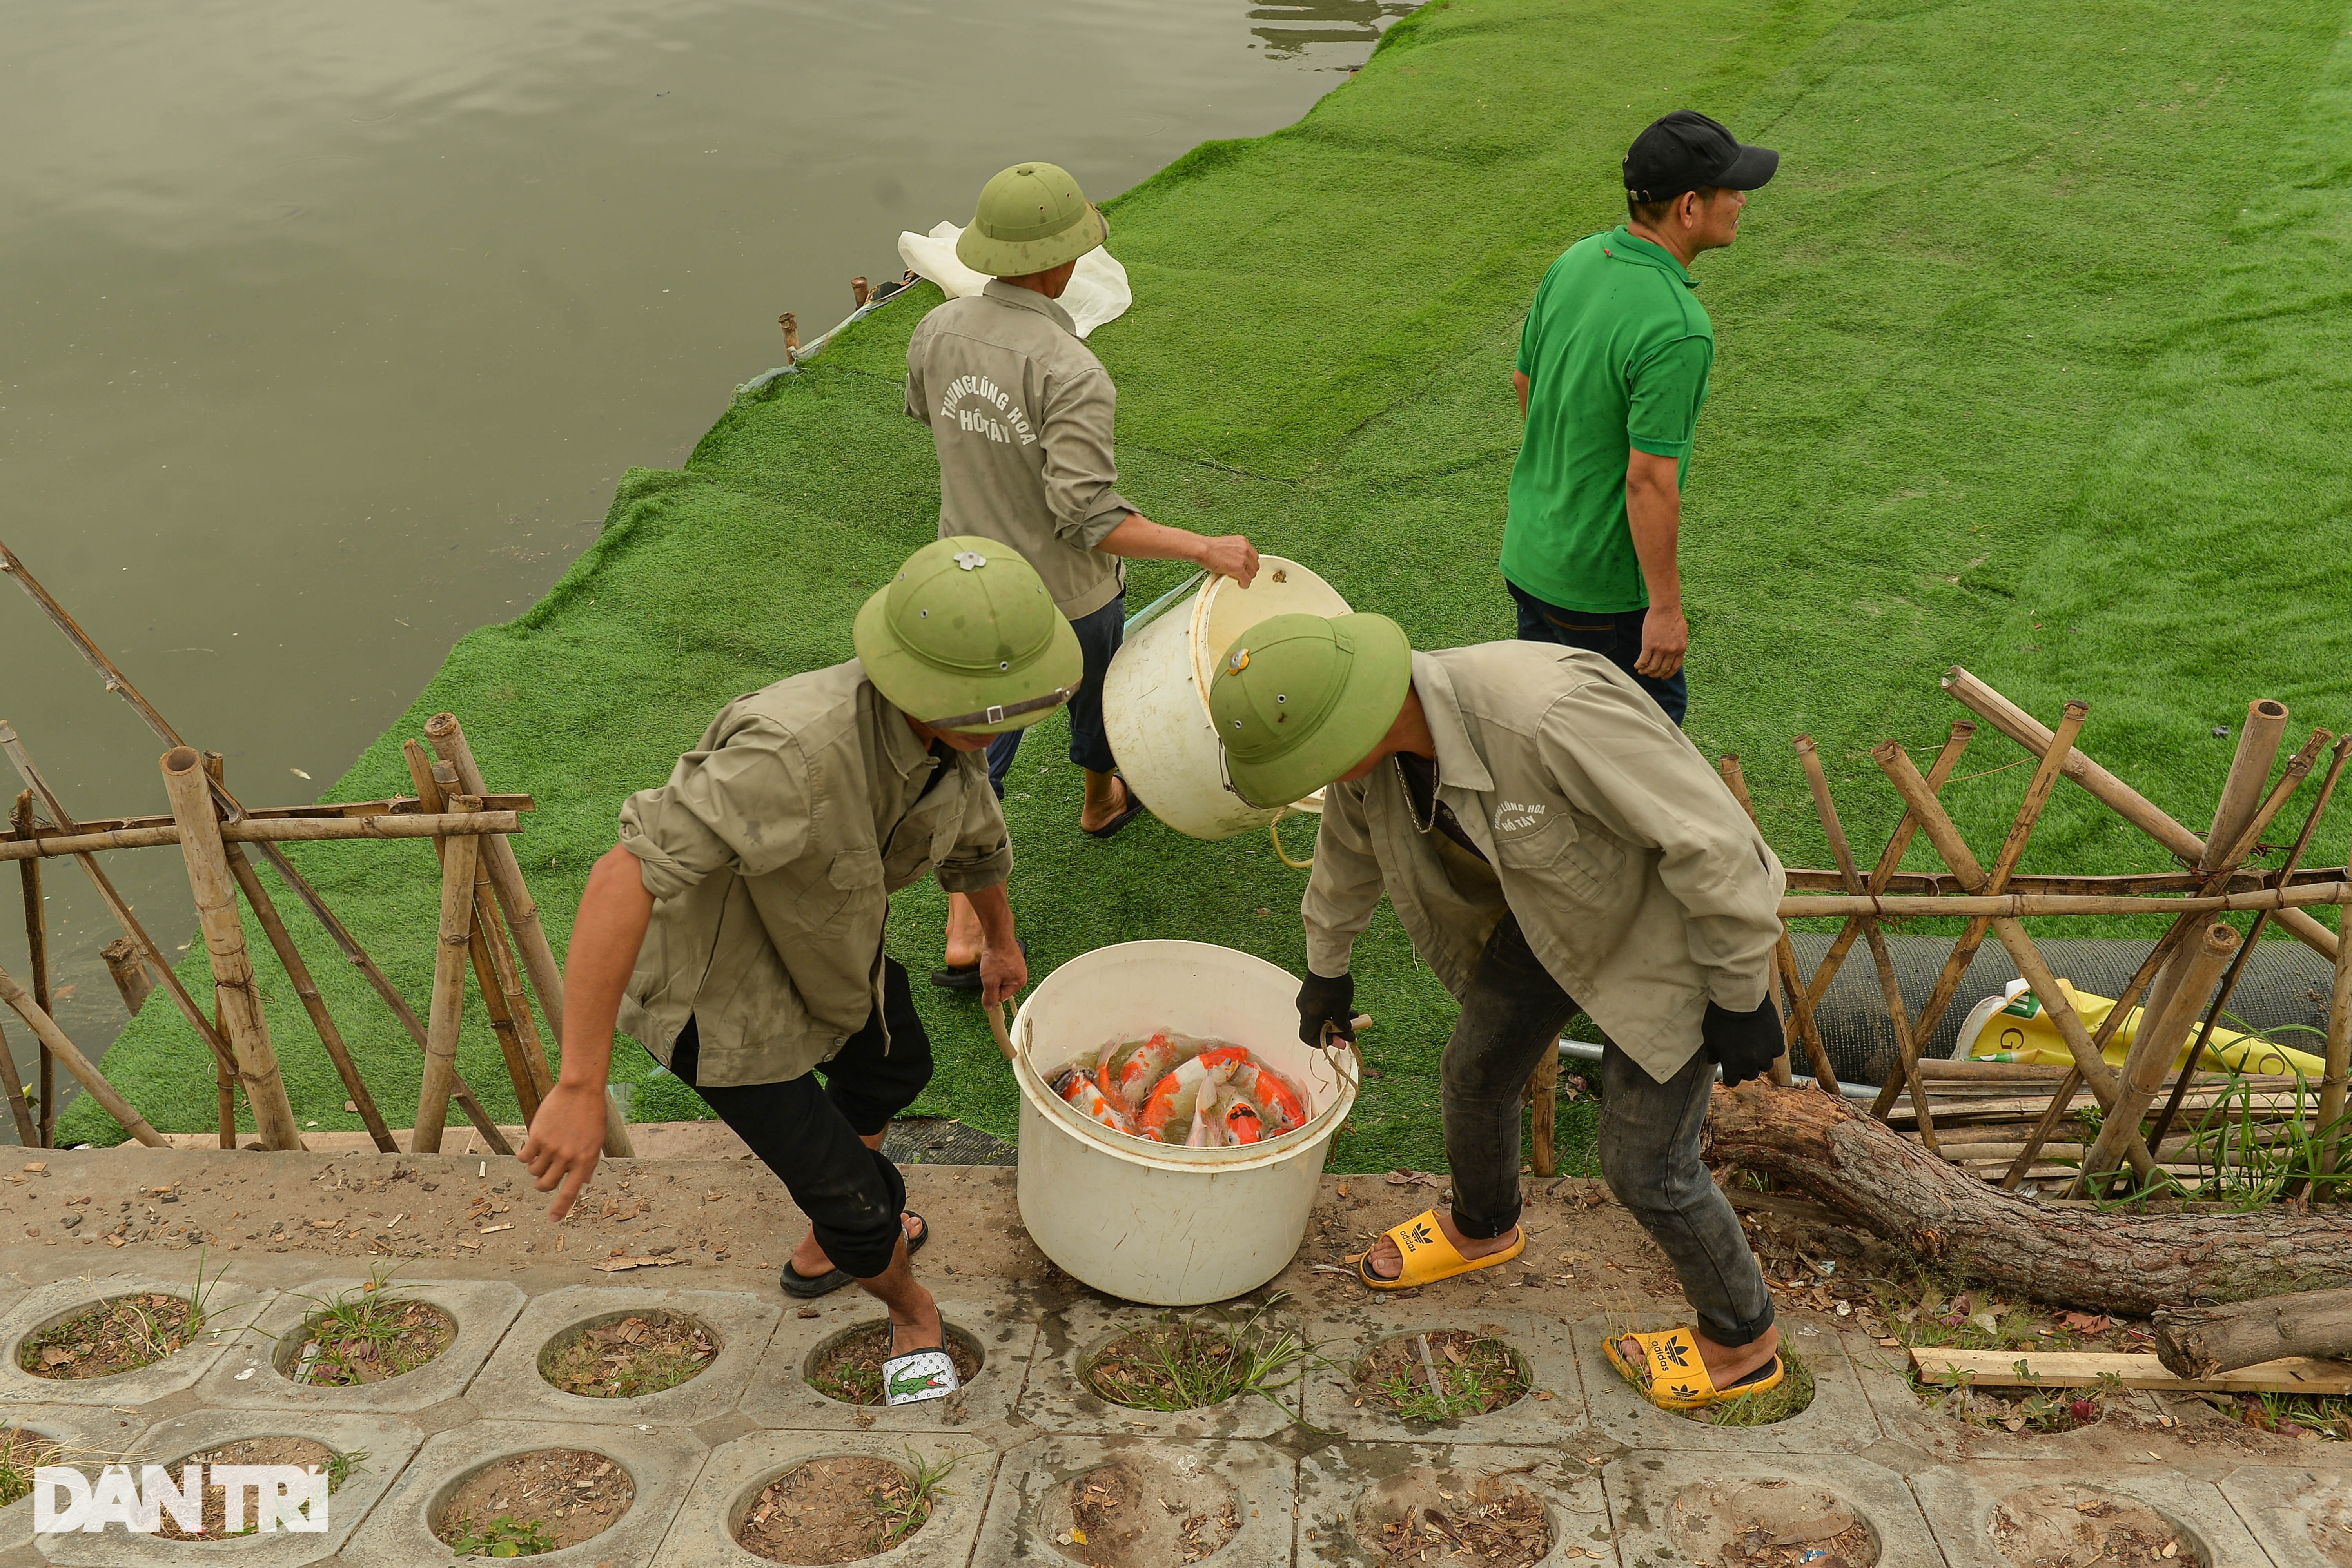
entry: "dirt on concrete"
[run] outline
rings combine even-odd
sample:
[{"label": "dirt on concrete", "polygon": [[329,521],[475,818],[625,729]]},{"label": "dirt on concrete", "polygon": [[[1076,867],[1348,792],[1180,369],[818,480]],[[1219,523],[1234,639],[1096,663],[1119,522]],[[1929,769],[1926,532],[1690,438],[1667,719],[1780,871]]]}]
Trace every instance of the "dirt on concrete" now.
[{"label": "dirt on concrete", "polygon": [[625,1514],[635,1499],[635,1485],[626,1468],[604,1455],[583,1449],[551,1448],[500,1458],[468,1476],[453,1492],[436,1524],[436,1534],[459,1556],[529,1556],[572,1546],[604,1532]]},{"label": "dirt on concrete", "polygon": [[76,1380],[112,1376],[147,1365],[186,1344],[204,1326],[190,1300],[157,1291],[110,1298],[26,1338],[17,1350],[19,1366],[33,1376],[55,1380]]},{"label": "dirt on concrete", "polygon": [[1525,1362],[1496,1330],[1442,1330],[1395,1337],[1379,1343],[1357,1363],[1352,1376],[1358,1393],[1364,1401],[1375,1401],[1408,1418],[1433,1421],[1488,1413],[1517,1402],[1532,1385]]},{"label": "dirt on concrete", "polygon": [[744,1549],[776,1563],[799,1565],[839,1564],[870,1557],[900,1545],[928,1521],[930,1505],[901,1466],[879,1458],[841,1456],[810,1460],[786,1472],[757,1495],[736,1536]]},{"label": "dirt on concrete", "polygon": [[1507,1474],[1477,1474],[1457,1469],[1423,1468],[1408,1470],[1381,1481],[1358,1507],[1358,1541],[1380,1561],[1389,1564],[1476,1563],[1486,1568],[1531,1568],[1550,1552],[1554,1542],[1541,1497]]},{"label": "dirt on concrete", "polygon": [[690,1315],[657,1310],[584,1323],[543,1352],[540,1369],[547,1383],[562,1391],[586,1397],[635,1398],[680,1385],[707,1369],[719,1346],[708,1326]]},{"label": "dirt on concrete", "polygon": [[2017,1568],[2087,1568],[2104,1563],[2187,1563],[2204,1568],[2205,1559],[2193,1538],[2179,1531],[2154,1509],[2127,1498],[2091,1488],[2055,1484],[2027,1488],[2011,1494],[1995,1506],[1989,1529],[1997,1550]]},{"label": "dirt on concrete", "polygon": [[[193,1463],[205,1465],[208,1478],[214,1466],[283,1465],[327,1469],[331,1489],[342,1479],[343,1468],[331,1448],[317,1440],[290,1436],[266,1436],[237,1440],[188,1456],[185,1459],[164,1467],[174,1475],[182,1474],[181,1464]],[[239,1521],[232,1531],[228,1516],[228,1488],[208,1484],[203,1489],[201,1531],[184,1531],[166,1510],[160,1518],[158,1533],[168,1539],[189,1541],[218,1540],[228,1534],[257,1532],[259,1498],[249,1489],[239,1500]],[[363,1456],[352,1456],[345,1463],[363,1462]]]},{"label": "dirt on concrete", "polygon": [[1165,1455],[1144,1450],[1079,1475],[1047,1498],[1039,1510],[1038,1527],[1065,1557],[1092,1568],[1162,1568],[1202,1562],[1225,1547],[1240,1531],[1238,1506],[1233,1489],[1189,1455]]}]

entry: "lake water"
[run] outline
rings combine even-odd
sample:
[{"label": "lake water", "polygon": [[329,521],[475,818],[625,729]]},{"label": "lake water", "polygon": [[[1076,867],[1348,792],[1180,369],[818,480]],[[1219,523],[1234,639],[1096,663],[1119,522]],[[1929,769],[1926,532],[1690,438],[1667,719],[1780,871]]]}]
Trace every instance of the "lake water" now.
[{"label": "lake water", "polygon": [[[227,754],[230,782],[250,805],[310,801],[404,708],[463,632],[520,613],[592,540],[624,467],[678,465],[740,382],[782,360],[778,313],[793,310],[809,338],[849,310],[851,276],[897,277],[896,235],[967,217],[986,176],[1024,157],[1061,162],[1098,198],[1116,194],[1206,139],[1258,134],[1291,121],[1366,57],[1400,1],[1089,0],[642,5],[579,0],[328,6],[281,0],[0,4],[0,533],[192,743]],[[165,811],[153,740],[21,596],[0,587],[0,706],[74,815],[88,817]],[[45,866],[58,1021],[88,1050],[111,1040],[124,1015],[97,952],[118,933],[70,861]],[[190,939],[194,909],[177,855],[156,849],[107,857],[109,869],[167,949]],[[0,869],[0,963],[25,975],[16,873]],[[8,1018],[17,1059],[31,1056],[27,1031]]]}]

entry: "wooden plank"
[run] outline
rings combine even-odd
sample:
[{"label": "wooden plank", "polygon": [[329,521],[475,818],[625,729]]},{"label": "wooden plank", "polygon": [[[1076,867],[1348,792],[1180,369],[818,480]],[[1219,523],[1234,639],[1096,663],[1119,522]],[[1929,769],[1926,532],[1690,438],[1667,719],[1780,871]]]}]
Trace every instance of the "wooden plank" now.
[{"label": "wooden plank", "polygon": [[2282,1358],[2202,1380],[2182,1379],[2167,1371],[2154,1352],[2027,1352],[1914,1347],[1910,1354],[1915,1370],[1926,1380],[1966,1373],[1975,1386],[2001,1387],[2094,1385],[2109,1373],[2119,1376],[2124,1387],[2189,1393],[2284,1393],[2338,1395],[2352,1394],[2352,1362],[2300,1357]]}]

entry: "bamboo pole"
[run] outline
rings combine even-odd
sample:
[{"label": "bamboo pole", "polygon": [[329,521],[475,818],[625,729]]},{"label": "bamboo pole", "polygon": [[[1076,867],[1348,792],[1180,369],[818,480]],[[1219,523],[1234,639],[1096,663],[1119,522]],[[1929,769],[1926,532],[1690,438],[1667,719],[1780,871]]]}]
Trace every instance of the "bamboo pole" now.
[{"label": "bamboo pole", "polygon": [[5,1037],[4,1031],[0,1031],[0,1089],[5,1090],[20,1144],[28,1148],[40,1146],[38,1129],[26,1102],[20,1074],[13,1055],[13,1048]]},{"label": "bamboo pole", "polygon": [[[1839,1080],[1818,1029],[1813,1011],[1814,1002],[1799,971],[1792,944],[1784,921],[1775,944],[1775,963],[1781,979],[1781,991],[1790,1011],[1793,1032],[1805,1048],[1817,1084],[1834,1095]],[[1760,828],[1737,754],[1726,754],[1719,762],[1719,771],[1727,785],[1752,823]]]},{"label": "bamboo pole", "polygon": [[[2271,911],[2258,911],[2220,987],[2219,994],[2175,1081],[2174,1092],[2154,1123],[2150,1143],[2160,1142],[2171,1127],[2187,1088],[2199,1065],[2271,918]],[[2294,875],[2333,795],[2352,747],[2352,736],[2336,742],[2331,763],[2305,823],[2274,877],[2281,887]],[[2315,730],[2308,742],[2293,761],[2259,816],[2264,822],[2274,816],[2315,761],[2316,752],[2329,735],[2325,730]],[[2252,851],[2260,823],[2251,824],[2232,850],[2231,868]]]},{"label": "bamboo pole", "polygon": [[240,1082],[265,1148],[299,1151],[302,1144],[272,1047],[239,913],[235,882],[228,869],[226,847],[218,837],[212,798],[198,753],[184,745],[164,753],[160,763],[165,784],[182,826],[182,847],[213,973],[221,1024],[233,1047]]},{"label": "bamboo pole", "polygon": [[1546,1049],[1529,1078],[1528,1093],[1531,1102],[1529,1123],[1533,1174],[1542,1178],[1557,1174],[1556,1121],[1559,1054],[1556,1049]]},{"label": "bamboo pole", "polygon": [[101,956],[118,989],[127,1012],[134,1017],[154,988],[154,984],[136,946],[127,937],[118,938],[101,950]]},{"label": "bamboo pole", "polygon": [[[27,964],[33,996],[44,1011],[53,1011],[48,966],[43,877],[37,858],[20,865],[20,879],[26,909],[28,951]],[[54,1146],[55,1094],[54,1058],[46,1043],[37,1043],[38,1142],[41,1147]],[[32,795],[29,787],[19,794],[15,807],[15,825],[19,837],[32,837],[37,831]]]},{"label": "bamboo pole", "polygon": [[1784,920],[1866,913],[1894,919],[1985,916],[2016,919],[2059,915],[2171,915],[2276,910],[2283,924],[2286,913],[2352,902],[2352,881],[2334,881],[2246,893],[2175,898],[2023,894],[1944,896],[1940,897],[1824,895],[1784,895],[1779,911]]},{"label": "bamboo pole", "polygon": [[[551,1029],[560,1043],[563,1030],[563,982],[562,973],[511,844],[501,837],[486,840],[490,877],[497,901],[513,935],[520,958]],[[438,755],[456,768],[461,788],[478,797],[485,793],[484,779],[455,714],[445,712],[430,718],[425,726],[426,737]],[[623,1112],[608,1087],[606,1093],[607,1123],[604,1152],[613,1157],[634,1157],[634,1148]]]},{"label": "bamboo pole", "polygon": [[[505,835],[522,831],[518,813],[498,811],[463,821],[420,814],[327,818],[251,818],[218,826],[218,835],[226,843],[278,843],[362,839],[412,839],[463,834]],[[183,840],[180,827],[155,826],[0,841],[0,860],[29,861],[43,858],[177,845]]]},{"label": "bamboo pole", "polygon": [[0,969],[0,1000],[15,1011],[101,1106],[137,1142],[152,1147],[165,1147],[168,1143],[113,1087],[36,1002],[29,993],[4,969]]},{"label": "bamboo pole", "polygon": [[[322,821],[374,816],[403,816],[418,815],[421,804],[414,797],[397,795],[369,801],[268,807],[244,807],[236,824],[224,824],[225,837],[229,827],[249,822],[310,820]],[[159,827],[176,829],[176,824],[169,816],[148,816],[80,819],[73,827],[35,826],[33,837],[44,839],[66,837],[75,833],[108,833]],[[485,813],[534,811],[535,800],[528,794],[508,794],[485,796]]]},{"label": "bamboo pole", "polygon": [[[513,1006],[519,996],[519,982],[513,982],[510,954],[503,975],[494,963],[490,938],[496,937],[500,952],[504,952],[504,933],[500,928],[482,858],[476,856],[475,904],[469,936],[469,955],[488,1016],[512,1082],[524,1127],[534,1121],[545,1089],[539,1079],[546,1071],[542,1056],[538,1075],[532,1072]],[[404,742],[404,753],[422,799],[439,811],[442,802],[458,791],[453,765],[434,759],[422,743],[412,738]],[[435,852],[446,867],[447,840],[435,840]],[[522,1003],[522,1017],[528,1018],[528,1001]],[[538,1047],[534,1029],[530,1045]]]},{"label": "bamboo pole", "polygon": [[[1935,843],[1939,854],[1967,887],[1973,873],[1978,884],[1969,890],[1996,894],[2003,892],[2055,787],[2065,757],[2070,756],[2088,711],[2085,703],[2068,701],[2050,746],[2040,760],[1990,874],[1975,871],[1975,859],[1940,808],[1934,814],[1944,836]],[[1915,1037],[1926,1037],[1937,1027],[1990,926],[1989,921],[1972,921],[1948,955],[1914,1027]],[[1900,747],[1882,746],[1873,752],[1916,815],[1917,799],[1934,797]],[[1884,1089],[1873,1110],[1883,1117],[1893,1097]],[[1902,777],[1891,770],[1899,763]]]},{"label": "bamboo pole", "polygon": [[[233,1084],[235,1068],[230,1050],[214,1021],[206,1016],[91,854],[79,854],[75,858],[126,937],[215,1058],[216,1086],[226,1089]],[[74,821],[29,756],[28,751],[8,723],[0,720],[0,751],[5,751],[16,770],[60,826],[70,826]],[[232,1089],[231,1101],[220,1117],[221,1147],[234,1149],[236,1136]],[[5,546],[0,546],[0,570],[5,570]]]},{"label": "bamboo pole", "polygon": [[[1870,948],[1895,1038],[1903,1079],[1910,1086],[1918,1123],[1920,1142],[1932,1152],[1937,1150],[1931,1109],[1923,1081],[1918,1075],[1918,1052],[1908,1013],[1884,937],[1875,917],[1862,917],[1864,935]],[[1800,736],[1794,744],[1834,858],[1852,892],[1862,893],[1865,885],[1856,870],[1814,742],[1810,736]],[[1879,1100],[1891,1102],[1892,1094],[1883,1089]],[[1889,1089],[1898,1079],[1890,1074]],[[1874,1112],[1884,1121],[1884,1110]]]},{"label": "bamboo pole", "polygon": [[[2194,871],[2097,876],[2066,876],[2020,872],[2011,877],[2008,887],[2011,891],[2087,896],[2097,895],[2149,896],[2176,893],[2211,894],[2258,890],[2278,885],[2294,886],[2347,880],[2347,867],[2299,868],[2282,884],[2273,871],[2242,866],[2228,874],[2209,877]],[[1899,896],[1948,896],[1965,891],[1958,878],[1946,871],[1895,873],[1882,891]],[[1788,868],[1785,871],[1789,890],[1799,893],[1844,893],[1843,879],[1834,869]]]},{"label": "bamboo pole", "polygon": [[[1849,917],[1807,984],[1808,1002],[1816,1010],[1825,998],[1828,988],[1861,931],[1859,917]],[[1886,891],[1917,830],[1917,820],[1907,806],[1872,874],[1866,890],[1874,896]],[[1970,720],[1955,720],[1926,777],[1930,793],[1939,795],[1978,728]]]},{"label": "bamboo pole", "polygon": [[[2065,774],[2188,865],[2196,866],[2204,858],[2206,843],[2079,752],[2070,755]],[[2051,744],[2050,731],[2006,698],[1960,667],[1954,666],[1941,682],[1948,693],[2038,757]],[[2278,923],[2332,962],[2337,952],[2337,936],[2300,910],[2282,906]],[[2099,910],[2060,910],[2048,912],[2111,912]]]},{"label": "bamboo pole", "polygon": [[[107,689],[121,697],[165,745],[179,748],[184,741],[4,543],[0,543],[0,573],[11,576],[104,680]],[[302,877],[274,842],[257,838],[263,856],[382,998],[421,1051],[425,1044],[425,1028],[409,1005],[307,879]],[[232,1058],[217,1029],[196,1010],[193,1001],[88,854],[78,857],[129,934],[144,949],[184,1015],[213,1048],[224,1076],[233,1069]],[[459,1078],[452,1087],[488,1147],[501,1155],[514,1152],[499,1129],[483,1112]],[[5,722],[0,722],[0,745],[5,745],[27,784],[40,793],[61,826],[70,823],[45,783],[37,778]],[[247,814],[222,783],[213,782],[211,787],[227,824],[241,822]],[[234,1147],[234,1121],[224,1116],[223,1146]]]},{"label": "bamboo pole", "polygon": [[2250,701],[2246,719],[2241,729],[2232,760],[2198,868],[2209,873],[2224,869],[2227,850],[2252,817],[2276,761],[2290,710],[2272,699]]},{"label": "bamboo pole", "polygon": [[[472,921],[474,863],[479,839],[472,836],[454,836],[446,841],[426,1051],[411,1153],[437,1152],[446,1115],[462,1016]],[[446,803],[461,813],[473,808],[478,797],[460,795]]]},{"label": "bamboo pole", "polygon": [[2127,1141],[2137,1134],[2140,1121],[2162,1088],[2169,1063],[2187,1041],[2231,954],[2239,948],[2242,940],[2232,928],[2217,922],[2208,927],[2200,941],[2187,950],[2188,962],[2177,969],[2179,977],[2163,1012],[2143,1019],[2126,1056],[2120,1092],[2107,1108],[2101,1131],[2071,1196],[2089,1196],[2091,1184],[2120,1163]]}]

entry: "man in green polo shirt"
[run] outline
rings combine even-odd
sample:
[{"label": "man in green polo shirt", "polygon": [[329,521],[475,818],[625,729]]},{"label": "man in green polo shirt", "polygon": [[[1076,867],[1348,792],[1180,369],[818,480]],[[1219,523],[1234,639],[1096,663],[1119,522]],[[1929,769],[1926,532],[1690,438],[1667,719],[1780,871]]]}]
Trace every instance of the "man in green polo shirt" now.
[{"label": "man in green polo shirt", "polygon": [[1577,242],[1548,269],[1527,316],[1515,378],[1527,426],[1512,477],[1501,567],[1517,607],[1519,637],[1598,652],[1629,673],[1678,726],[1688,704],[1683,661],[1688,639],[1676,560],[1681,492],[1715,351],[1712,322],[1696,298],[1689,267],[1700,252],[1733,244],[1747,191],[1763,185],[1777,169],[1777,153],[1739,143],[1723,125],[1692,110],[1678,110],[1654,122],[1635,140],[1623,163],[1628,223]]}]

